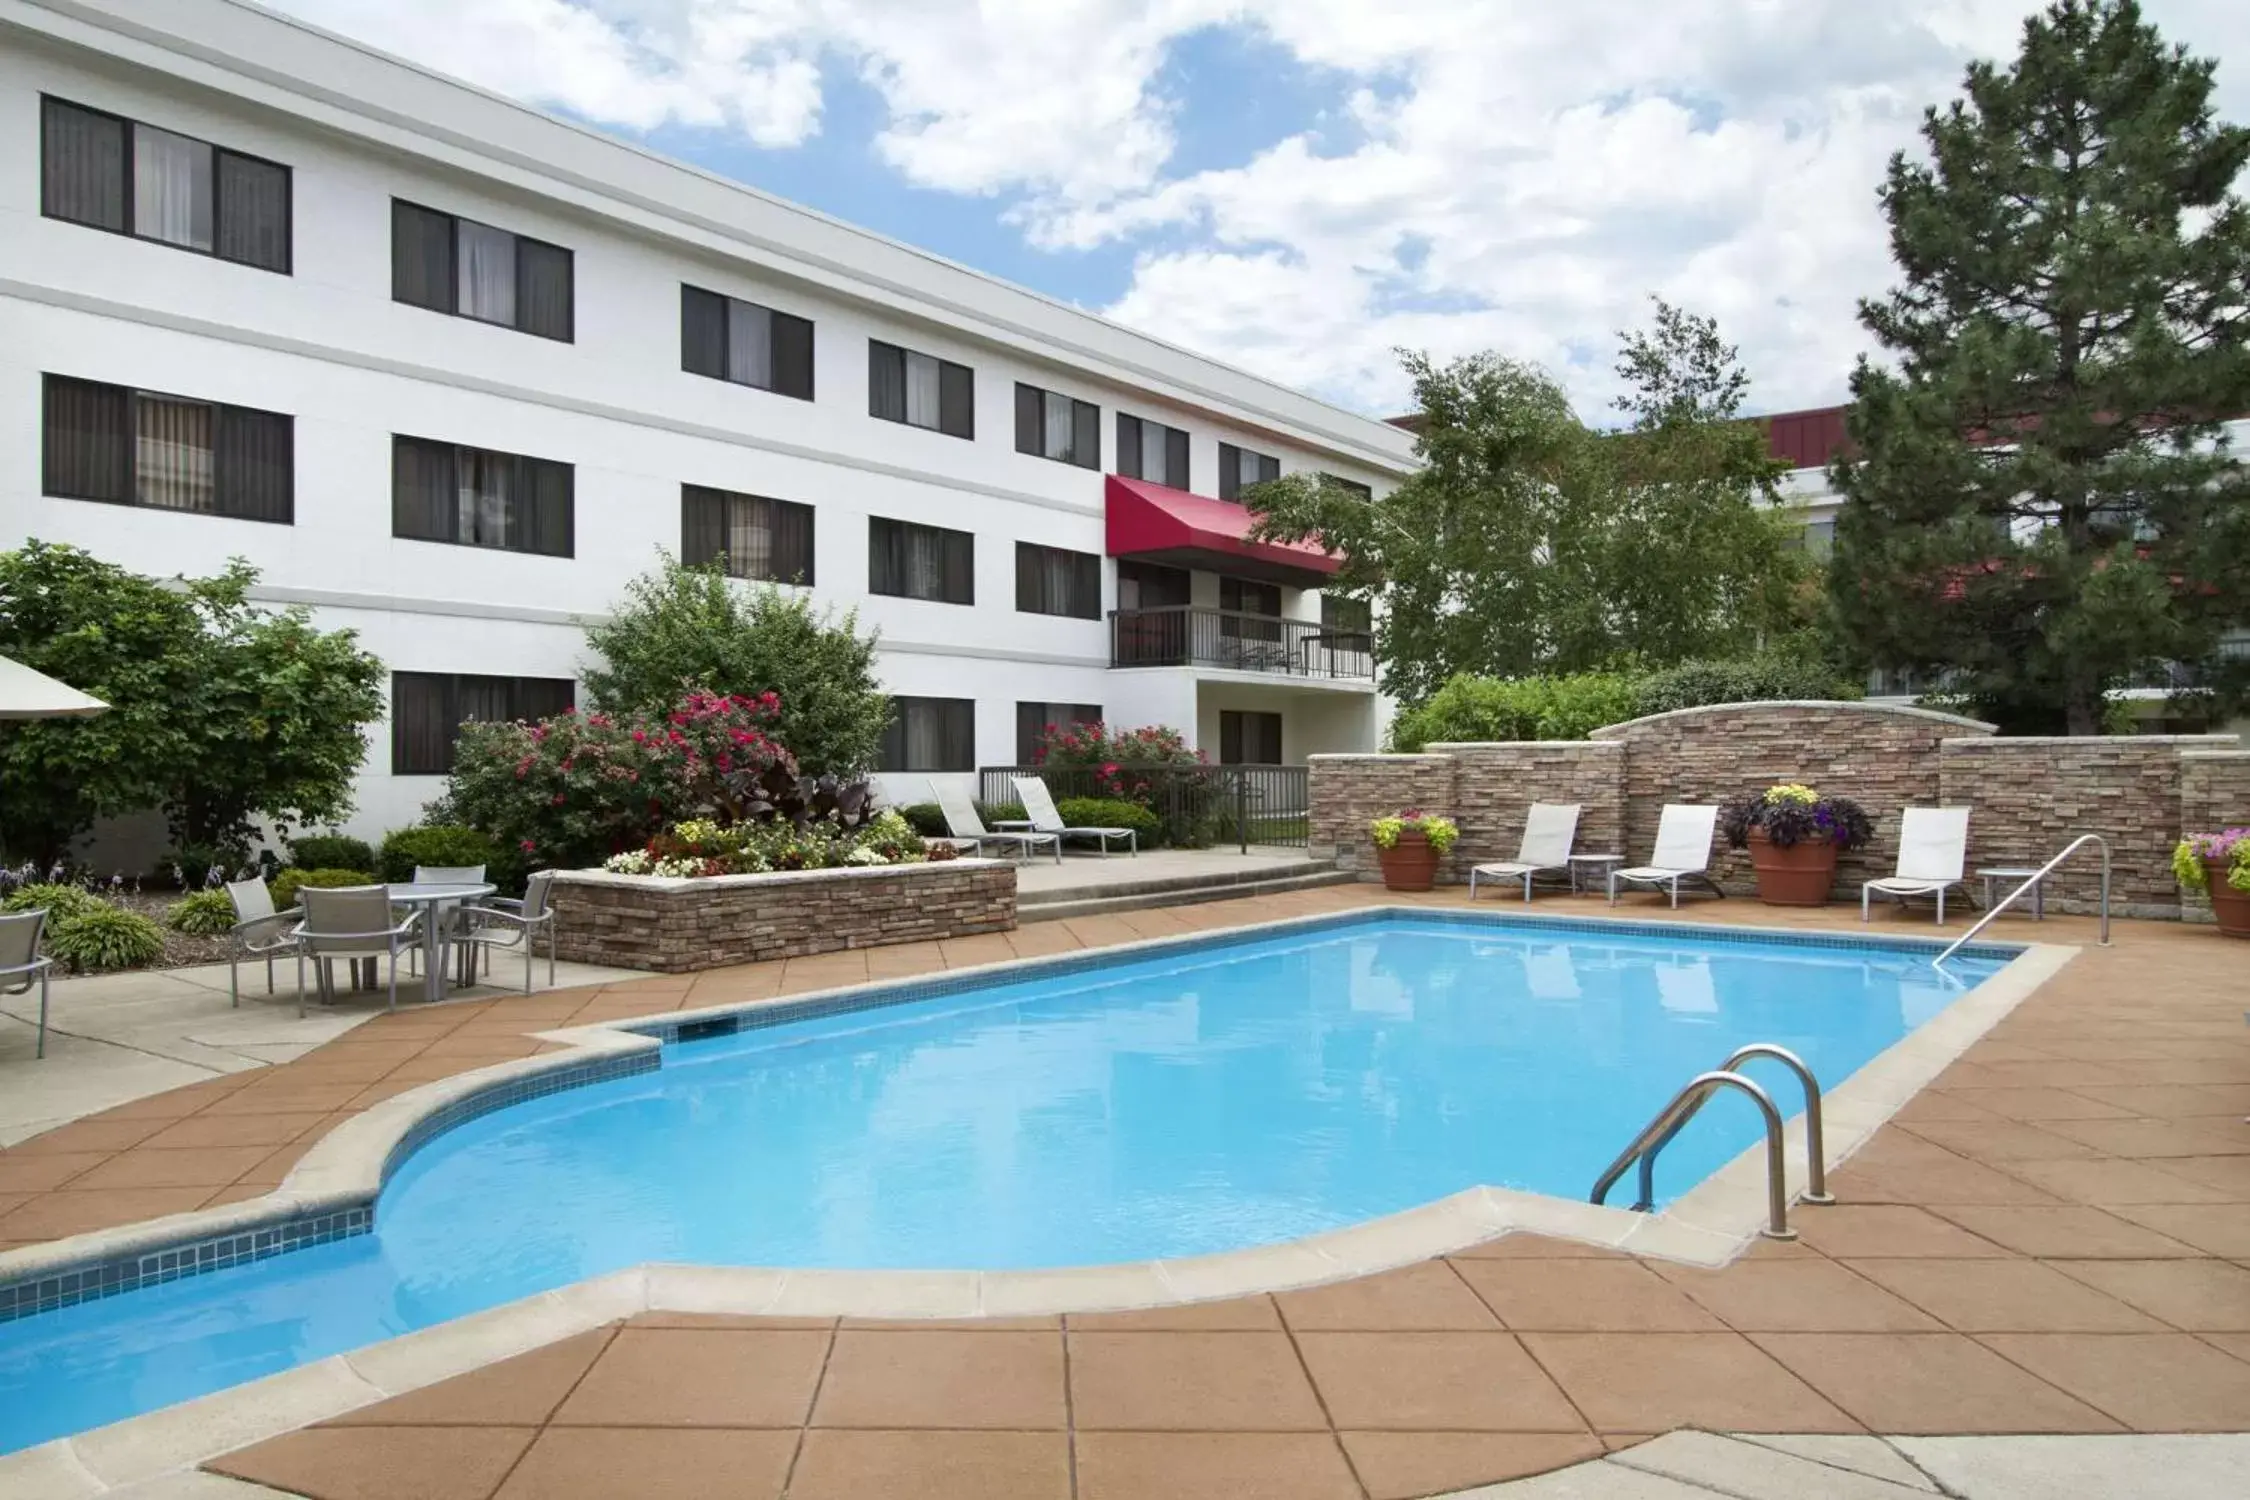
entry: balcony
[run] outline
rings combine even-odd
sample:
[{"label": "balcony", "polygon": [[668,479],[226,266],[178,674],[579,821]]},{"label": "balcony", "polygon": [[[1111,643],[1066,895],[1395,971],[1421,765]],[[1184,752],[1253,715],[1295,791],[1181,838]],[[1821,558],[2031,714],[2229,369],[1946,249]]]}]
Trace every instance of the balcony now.
[{"label": "balcony", "polygon": [[1312,622],[1207,607],[1172,606],[1110,612],[1112,667],[1201,667],[1305,679],[1373,681],[1375,671],[1371,637],[1367,632],[1336,630]]}]

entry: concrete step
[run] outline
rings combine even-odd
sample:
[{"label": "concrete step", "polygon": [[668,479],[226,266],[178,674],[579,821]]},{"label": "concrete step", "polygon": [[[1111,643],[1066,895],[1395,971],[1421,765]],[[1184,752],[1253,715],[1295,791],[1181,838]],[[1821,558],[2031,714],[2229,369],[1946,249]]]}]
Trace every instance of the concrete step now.
[{"label": "concrete step", "polygon": [[[1140,872],[1156,862],[1143,863],[1125,855],[1116,855],[1103,862],[1072,860],[1074,867],[1091,867],[1098,878],[1083,883],[1025,890],[1019,881],[1018,907],[1093,899],[1185,891],[1215,886],[1235,886],[1330,872],[1337,868],[1335,859],[1267,860],[1233,869],[1216,857],[1207,865],[1181,873],[1176,862],[1171,874],[1145,875]],[[1042,866],[1026,866],[1026,871],[1036,876],[1048,873]]]},{"label": "concrete step", "polygon": [[1271,878],[1189,882],[1167,881],[1146,883],[1161,888],[1117,892],[1115,888],[1100,888],[1102,895],[1082,891],[1051,893],[1060,898],[1018,903],[1018,924],[1128,911],[1153,907],[1241,898],[1351,883],[1357,878],[1352,872],[1334,868],[1332,862],[1321,861],[1328,868],[1296,869],[1290,874],[1273,874]]}]

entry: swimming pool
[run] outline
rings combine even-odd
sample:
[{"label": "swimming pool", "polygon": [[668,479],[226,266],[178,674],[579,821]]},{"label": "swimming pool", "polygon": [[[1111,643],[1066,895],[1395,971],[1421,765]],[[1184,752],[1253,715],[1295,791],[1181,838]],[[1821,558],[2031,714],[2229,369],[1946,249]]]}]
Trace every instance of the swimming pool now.
[{"label": "swimming pool", "polygon": [[[1751,1040],[1791,1047],[1832,1087],[2003,963],[1991,949],[1935,971],[1927,947],[1584,922],[1389,914],[1021,971],[1005,982],[666,1046],[661,1068],[516,1103],[441,1133],[404,1161],[382,1191],[372,1233],[0,1324],[0,1452],[64,1435],[599,1274],[649,1261],[804,1267],[1000,1269],[1153,1260],[1282,1241],[1395,1212],[1483,1183],[1583,1199],[1596,1174],[1682,1082]],[[1659,1193],[1676,1196],[1758,1138],[1748,1105],[1726,1098],[1702,1113],[1665,1156]],[[1785,1076],[1764,1075],[1788,1113],[1798,1097]]]}]

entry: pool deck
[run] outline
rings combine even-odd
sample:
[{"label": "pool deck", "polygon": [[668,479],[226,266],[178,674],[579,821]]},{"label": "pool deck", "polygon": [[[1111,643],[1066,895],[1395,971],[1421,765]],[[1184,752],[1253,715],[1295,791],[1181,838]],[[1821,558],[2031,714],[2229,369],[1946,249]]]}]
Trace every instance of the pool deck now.
[{"label": "pool deck", "polygon": [[[1406,1500],[1587,1462],[1523,1495],[1889,1494],[2019,1493],[1947,1477],[1935,1445],[1866,1445],[1869,1435],[2237,1433],[2250,1428],[2250,948],[2177,923],[2119,923],[2112,949],[2086,948],[1893,1117],[1831,1178],[1838,1206],[1797,1210],[1798,1243],[1762,1242],[1716,1271],[1519,1233],[1400,1269],[1302,1290],[1147,1310],[945,1323],[641,1313],[212,1460],[208,1493],[482,1500],[609,1495],[1113,1500],[1208,1495],[1253,1500]],[[0,1244],[20,1245],[265,1193],[331,1127],[407,1087],[548,1048],[533,1032],[1382,903],[1460,906],[1460,890],[1402,898],[1365,885],[1038,924],[1006,935],[888,948],[378,1016],[300,1059],[128,1103],[0,1151]],[[1925,917],[1786,912],[1735,899],[1683,906],[1680,919],[1927,936]],[[2137,1495],[2196,1494],[2205,1468],[2130,1446]],[[1678,1428],[1861,1438],[1797,1451],[1688,1436],[1637,1446]],[[1997,923],[1998,938],[2091,944],[2089,920]],[[1553,897],[1541,914],[1600,915],[1602,902]],[[1618,909],[1640,920],[1672,914],[1645,898]],[[1724,1477],[1749,1451],[1764,1477]],[[1783,1470],[1819,1462],[1818,1487]]]}]

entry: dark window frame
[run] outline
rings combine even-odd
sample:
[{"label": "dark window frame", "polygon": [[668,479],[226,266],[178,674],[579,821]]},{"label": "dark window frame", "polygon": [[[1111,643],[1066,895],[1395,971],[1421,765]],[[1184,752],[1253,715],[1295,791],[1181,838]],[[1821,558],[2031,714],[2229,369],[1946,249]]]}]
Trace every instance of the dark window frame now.
[{"label": "dark window frame", "polygon": [[[1221,710],[1221,765],[1284,765],[1284,716],[1277,711]],[[1265,751],[1270,728],[1271,758],[1247,759],[1248,753]],[[1254,746],[1244,743],[1253,737],[1260,743]]]},{"label": "dark window frame", "polygon": [[[881,772],[912,773],[947,773],[970,772],[976,770],[976,700],[924,695],[895,695],[889,699],[891,712],[878,747],[877,770]],[[906,724],[909,707],[935,706],[950,722],[941,722],[937,729],[941,750],[959,750],[959,755],[939,755],[941,763],[915,764],[909,751],[913,741]]]},{"label": "dark window frame", "polygon": [[[869,592],[872,596],[909,599],[967,607],[975,605],[975,533],[883,516],[869,516]],[[879,539],[878,530],[893,526],[904,530],[934,533],[941,551],[939,578],[941,592],[935,594],[909,593],[903,576],[893,588],[884,574],[887,551],[893,543]],[[955,573],[966,582],[966,591],[958,598],[942,591],[949,573]],[[960,567],[954,569],[952,549],[959,545]]]},{"label": "dark window frame", "polygon": [[1374,496],[1372,486],[1362,482],[1347,479],[1329,472],[1322,471],[1320,476],[1323,481],[1348,491],[1364,503],[1372,503]]},{"label": "dark window frame", "polygon": [[[1102,619],[1100,555],[1018,540],[1016,544],[1016,612],[1054,617],[1096,620]],[[1043,564],[1048,553],[1067,560],[1072,573],[1067,589],[1077,596],[1078,607],[1053,607],[1058,601],[1043,598],[1047,575]],[[1060,601],[1067,606],[1072,600]]]},{"label": "dark window frame", "polygon": [[[393,539],[531,556],[575,559],[575,463],[403,433],[393,433],[392,530]],[[513,545],[498,546],[459,537],[457,503],[451,511],[456,523],[453,536],[439,536],[400,530],[405,497],[401,495],[401,457],[410,445],[426,450],[447,449],[454,475],[447,488],[457,496],[460,485],[459,463],[464,452],[515,463],[518,487],[525,500],[533,503],[540,497],[529,488],[540,473],[533,465],[559,472],[561,483],[559,527],[561,535],[561,550]],[[533,515],[523,514],[518,528],[527,538],[539,528]]]},{"label": "dark window frame", "polygon": [[[681,562],[693,566],[724,556],[726,576],[752,581],[811,588],[814,583],[817,546],[815,506],[773,497],[689,483],[682,485],[682,511]],[[784,535],[801,525],[802,550],[801,567],[782,573],[786,561],[776,561],[773,572],[757,573],[738,570],[734,556],[725,550],[724,539],[731,527],[726,513],[739,501],[776,508],[767,525],[775,537],[774,551],[778,559]],[[723,506],[716,531],[719,546],[715,549],[704,546],[708,524],[699,525],[696,508],[716,499]]]},{"label": "dark window frame", "polygon": [[1322,630],[1326,634],[1372,636],[1372,608],[1369,601],[1338,596],[1324,591],[1321,596]]},{"label": "dark window frame", "polygon": [[[42,496],[170,514],[195,515],[265,524],[294,525],[294,415],[166,392],[43,372],[41,386],[40,448]],[[141,434],[140,413],[143,399],[203,407],[210,412],[212,479],[212,509],[205,511],[156,504],[141,498],[137,447]],[[124,425],[118,436],[122,450],[114,460],[122,474],[124,494],[95,494],[58,484],[53,438],[56,383],[60,382],[112,392],[123,399]],[[240,507],[241,492],[230,484],[229,423],[245,417],[286,424],[288,460],[280,515],[258,514]]]},{"label": "dark window frame", "polygon": [[1252,483],[1272,482],[1280,477],[1279,461],[1276,456],[1222,441],[1219,445],[1219,472],[1218,498],[1238,504],[1243,483],[1240,476],[1241,457],[1248,456],[1258,460],[1260,477]]},{"label": "dark window frame", "polygon": [[[515,230],[392,195],[392,302],[486,326],[500,328],[561,343],[575,344],[576,280],[575,252],[571,249]],[[505,323],[459,311],[460,236],[463,223],[507,236],[514,243],[516,321]],[[445,306],[411,299],[401,294],[398,265],[398,211],[401,207],[450,222],[452,246]],[[525,325],[523,319],[526,302],[524,252],[526,244],[563,256],[567,272],[564,296],[564,332],[556,333]]]},{"label": "dark window frame", "polygon": [[[869,415],[876,419],[973,442],[975,438],[975,373],[973,367],[880,339],[869,338]],[[909,421],[904,400],[906,357],[913,354],[933,361],[938,367],[939,386],[937,422],[932,426]],[[876,372],[877,363],[891,355],[899,356],[901,407],[895,415],[881,409],[881,395]],[[959,423],[948,423],[949,411],[961,417]]]},{"label": "dark window frame", "polygon": [[[42,92],[40,98],[39,150],[40,216],[58,222],[111,234],[227,263],[289,276],[293,274],[294,246],[294,187],[292,166],[177,130]],[[212,151],[212,245],[209,249],[138,233],[134,228],[134,131],[142,126],[196,142]],[[124,131],[120,225],[114,226],[56,213],[50,199],[47,168],[49,103],[119,123]],[[282,264],[276,265],[222,253],[220,162],[224,156],[280,172],[284,231],[281,238]]]},{"label": "dark window frame", "polygon": [[[1039,702],[1018,700],[1016,704],[1016,765],[1028,766],[1037,764],[1036,753],[1039,741],[1049,729],[1089,723],[1098,724],[1104,721],[1104,706],[1099,704]],[[1052,711],[1059,709],[1066,711],[1062,716]]]},{"label": "dark window frame", "polygon": [[[1019,381],[1015,386],[1015,436],[1017,453],[1099,472],[1101,465],[1100,407],[1094,403]],[[1046,452],[1049,433],[1047,402],[1049,397],[1069,403],[1070,429],[1067,454],[1058,456]]]},{"label": "dark window frame", "polygon": [[[815,321],[768,305],[682,282],[682,318],[681,361],[684,372],[807,402],[815,400]],[[727,350],[731,347],[731,325],[738,307],[764,313],[769,319],[769,349],[772,380],[766,384],[737,379],[725,372]],[[692,362],[693,348],[688,332],[693,298],[709,298],[719,306],[718,370],[702,369]],[[781,353],[785,325],[802,325],[803,380],[782,380],[783,363]]]},{"label": "dark window frame", "polygon": [[[459,711],[463,683],[503,684],[510,710],[503,722],[550,717],[576,704],[577,680],[470,673],[441,673],[393,670],[387,707],[391,736],[391,775],[448,775],[452,771],[459,728],[466,722],[486,722],[463,717]],[[401,712],[404,685],[410,681],[423,689],[435,684],[440,698],[439,719],[449,725],[444,754],[425,764],[418,753],[423,747],[411,743],[406,713]]]},{"label": "dark window frame", "polygon": [[[1185,492],[1192,492],[1192,445],[1188,430],[1121,411],[1117,414],[1117,473],[1125,477],[1156,483]],[[1165,434],[1165,472],[1162,478],[1151,478],[1148,472],[1148,436],[1152,428]],[[1173,458],[1178,460],[1177,483],[1173,471]]]}]

